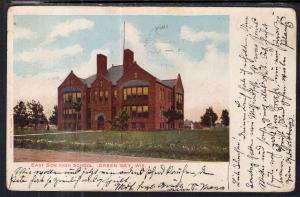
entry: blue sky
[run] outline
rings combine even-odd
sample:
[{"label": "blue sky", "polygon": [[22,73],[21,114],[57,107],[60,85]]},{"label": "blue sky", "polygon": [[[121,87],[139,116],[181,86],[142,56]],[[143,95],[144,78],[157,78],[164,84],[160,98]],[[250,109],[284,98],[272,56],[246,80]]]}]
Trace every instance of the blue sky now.
[{"label": "blue sky", "polygon": [[[208,105],[215,107],[217,112],[224,108],[228,108],[228,92],[221,90],[227,87],[229,80],[228,51],[229,16],[116,16],[77,16],[26,16],[14,16],[14,35],[13,46],[14,50],[15,102],[21,99],[25,100],[40,99],[45,108],[47,114],[50,114],[54,104],[56,104],[57,87],[72,69],[79,77],[86,77],[96,72],[95,55],[100,52],[108,55],[108,64],[121,64],[123,43],[123,24],[125,20],[125,48],[129,48],[135,52],[135,58],[141,66],[154,75],[162,79],[175,78],[177,73],[181,73],[186,93],[185,108],[186,118],[197,120]],[[41,87],[44,83],[48,83],[46,89]],[[28,90],[24,92],[24,86]]]}]

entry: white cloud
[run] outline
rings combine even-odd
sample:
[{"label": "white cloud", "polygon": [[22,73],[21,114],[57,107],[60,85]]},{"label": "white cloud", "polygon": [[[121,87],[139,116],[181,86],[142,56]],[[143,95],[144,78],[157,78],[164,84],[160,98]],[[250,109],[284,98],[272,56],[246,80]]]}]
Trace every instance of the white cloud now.
[{"label": "white cloud", "polygon": [[[147,64],[147,52],[145,48],[143,43],[141,42],[140,35],[140,31],[132,24],[128,22],[126,22],[125,43],[125,48],[130,48],[135,53],[135,57],[134,57],[137,62],[142,65],[145,64]],[[120,27],[123,28],[123,27],[124,26]]]},{"label": "white cloud", "polygon": [[81,31],[79,30],[89,29],[93,27],[94,26],[94,22],[86,19],[74,19],[76,20],[67,21],[60,23],[54,27],[52,31],[48,34],[44,43],[47,44],[49,44],[53,42],[60,37],[68,37],[72,32]]},{"label": "white cloud", "polygon": [[[229,93],[229,76],[228,55],[218,50],[215,44],[206,45],[206,52],[203,58],[199,60],[181,51],[178,54],[178,48],[177,48],[169,43],[157,41],[155,43],[155,47],[156,51],[165,57],[170,63],[165,69],[159,64],[151,62],[150,58],[152,54],[148,52],[141,40],[140,33],[138,29],[131,23],[126,23],[126,43],[125,47],[133,50],[135,54],[135,58],[140,65],[147,70],[151,71],[151,73],[161,79],[176,78],[177,74],[180,73],[182,78],[185,91],[185,118],[196,120],[200,120],[200,115],[202,115],[207,107],[213,106],[215,111],[220,115],[223,108],[228,108],[229,101],[228,99]],[[226,39],[226,35],[216,34],[213,33],[209,36],[205,34],[205,39],[212,39],[216,42],[220,42]]]},{"label": "white cloud", "polygon": [[[54,105],[57,105],[57,89],[59,85],[60,85],[70,72],[70,70],[64,69],[54,71],[48,72],[44,72],[37,75],[30,75],[24,76],[14,75],[14,105],[16,105],[18,101],[22,100],[26,102],[33,100],[39,101],[44,107],[44,112],[48,118],[52,113]],[[78,76],[84,78],[96,73],[96,54],[101,53],[107,55],[110,53],[108,49],[96,49],[91,52],[90,57],[88,61],[79,65],[75,70],[74,68],[74,73]],[[47,84],[47,88],[45,88],[45,84]]]},{"label": "white cloud", "polygon": [[126,25],[125,39],[127,44],[128,42],[135,51],[139,51],[139,53],[145,53],[145,48],[143,44],[143,43],[140,42],[140,33],[136,28],[135,26],[130,23],[127,22]]},{"label": "white cloud", "polygon": [[37,33],[32,31],[31,29],[23,27],[15,27],[14,29],[13,36],[14,40],[21,39],[23,39],[32,40],[37,38]]},{"label": "white cloud", "polygon": [[[200,60],[195,58],[182,51],[178,52],[176,47],[169,43],[156,41],[155,48],[159,51],[162,56],[166,58],[172,67],[168,67],[162,71],[162,65],[152,62],[150,58],[151,54],[142,42],[139,30],[130,23],[126,23],[126,43],[125,47],[129,48],[135,52],[135,58],[140,65],[154,75],[162,79],[175,78],[180,72],[185,90],[185,117],[194,120],[198,120],[208,106],[213,106],[216,112],[220,115],[222,109],[228,107],[229,99],[229,77],[228,55],[218,50],[215,44],[206,45],[205,56]],[[44,105],[47,116],[51,115],[53,106],[57,104],[57,88],[65,78],[69,74],[70,70],[61,70],[48,73],[42,73],[38,75],[30,76],[15,76],[14,83],[15,103],[19,100],[23,100],[27,101],[33,99],[38,100]],[[40,47],[33,50],[21,53],[17,55],[20,60],[32,63],[40,62],[44,63],[49,62],[69,56],[77,54],[82,52],[82,48],[78,45],[74,45],[63,49],[56,49],[52,50]],[[107,49],[95,49],[90,54],[89,58],[84,62],[78,65],[74,70],[75,74],[80,77],[84,78],[96,73],[96,54],[102,53],[108,56],[108,61],[110,61],[110,51]],[[44,84],[48,84],[46,90]]]},{"label": "white cloud", "polygon": [[228,36],[227,34],[215,32],[206,32],[202,31],[196,32],[189,27],[187,26],[182,26],[181,28],[180,35],[181,39],[186,40],[192,42],[199,42],[203,41],[207,39],[211,40],[214,42],[218,43],[226,41]]},{"label": "white cloud", "polygon": [[84,78],[88,77],[96,73],[97,63],[96,58],[98,53],[99,54],[103,54],[107,56],[109,62],[109,57],[110,51],[107,49],[94,49],[90,54],[89,60],[80,64],[77,68],[74,69],[74,73],[79,77]]},{"label": "white cloud", "polygon": [[215,111],[220,115],[223,108],[228,108],[229,100],[228,101],[229,91],[229,73],[228,58],[227,54],[221,52],[213,45],[206,45],[206,52],[204,56],[200,61],[195,59],[184,53],[168,52],[171,51],[176,51],[174,46],[168,43],[157,41],[156,46],[161,52],[175,67],[175,69],[169,69],[169,75],[171,76],[177,73],[181,74],[182,79],[185,91],[185,118],[195,120],[199,120],[201,115],[204,113],[206,108],[213,105]]},{"label": "white cloud", "polygon": [[22,61],[28,63],[42,63],[46,65],[51,64],[60,60],[67,56],[72,56],[83,52],[83,50],[81,46],[76,44],[76,45],[69,46],[61,49],[49,49],[40,46],[31,50],[27,51],[19,52],[21,53],[17,54],[16,59],[18,61]]},{"label": "white cloud", "polygon": [[42,104],[44,108],[44,112],[48,118],[52,113],[54,105],[57,105],[57,89],[58,87],[66,76],[63,75],[67,72],[59,72],[43,73],[38,75],[26,76],[22,76],[14,75],[14,104],[21,100],[26,102],[29,101],[34,100],[38,101]]}]

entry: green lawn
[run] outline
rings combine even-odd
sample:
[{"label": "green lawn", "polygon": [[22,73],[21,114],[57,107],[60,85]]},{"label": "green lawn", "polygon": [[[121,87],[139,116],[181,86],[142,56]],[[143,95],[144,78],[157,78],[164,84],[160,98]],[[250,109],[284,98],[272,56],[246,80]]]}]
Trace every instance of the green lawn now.
[{"label": "green lawn", "polygon": [[32,136],[14,137],[15,147],[26,148],[60,150],[91,152],[97,152],[122,155],[164,158],[191,160],[212,161],[228,161],[229,157],[229,132],[228,128],[224,128],[220,129],[217,129],[201,131],[190,131],[186,130],[180,131],[168,131],[146,132],[133,131],[127,132],[122,132],[112,131],[87,133],[57,134],[37,136]]},{"label": "green lawn", "polygon": [[47,130],[43,129],[35,129],[37,130],[29,128],[27,129],[15,129],[14,132],[15,135],[31,134],[36,134],[36,133],[40,134],[41,133],[49,133],[60,132],[55,129],[51,129]]}]

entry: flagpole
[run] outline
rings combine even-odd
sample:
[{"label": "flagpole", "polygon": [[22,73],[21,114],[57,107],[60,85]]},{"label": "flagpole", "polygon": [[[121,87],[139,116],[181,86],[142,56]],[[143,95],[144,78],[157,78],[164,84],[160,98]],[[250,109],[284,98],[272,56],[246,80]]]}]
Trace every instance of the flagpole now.
[{"label": "flagpole", "polygon": [[125,20],[123,23],[124,28],[123,26],[124,29],[123,30],[123,51],[124,53],[125,45]]}]

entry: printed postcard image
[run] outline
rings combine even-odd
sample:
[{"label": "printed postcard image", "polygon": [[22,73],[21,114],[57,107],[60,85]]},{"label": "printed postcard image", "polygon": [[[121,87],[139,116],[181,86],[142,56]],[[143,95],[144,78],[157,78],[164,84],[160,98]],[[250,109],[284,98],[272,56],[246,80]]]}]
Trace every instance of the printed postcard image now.
[{"label": "printed postcard image", "polygon": [[245,191],[251,192],[292,191],[295,185],[296,63],[296,20],[294,10],[286,8],[257,8],[129,7],[63,7],[38,7],[23,6],[10,8],[8,14],[8,27],[7,140],[7,186],[8,190],[29,191],[160,191],[208,192]]}]

